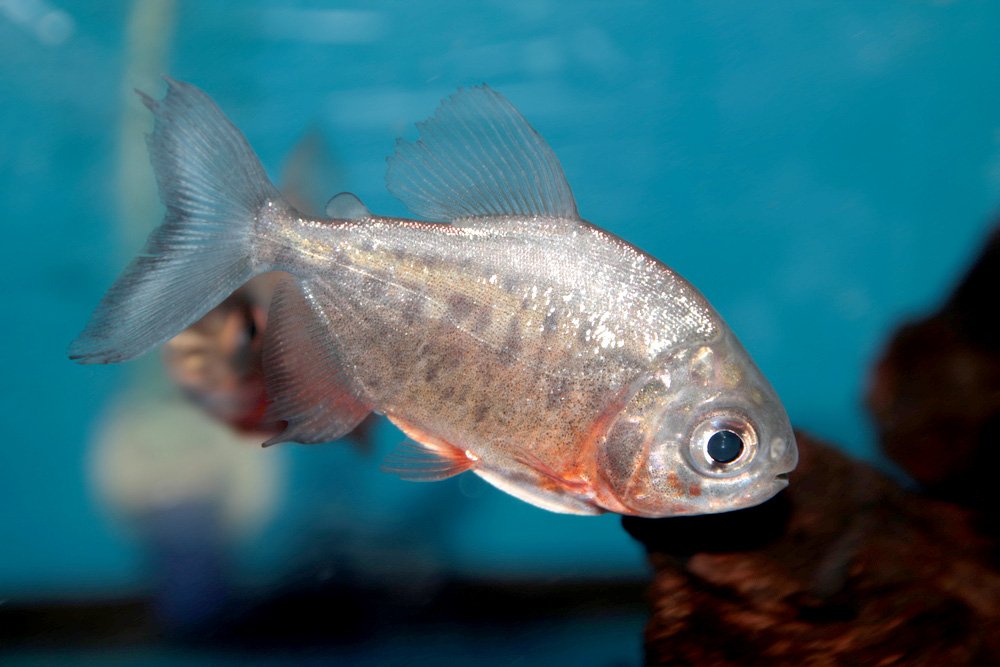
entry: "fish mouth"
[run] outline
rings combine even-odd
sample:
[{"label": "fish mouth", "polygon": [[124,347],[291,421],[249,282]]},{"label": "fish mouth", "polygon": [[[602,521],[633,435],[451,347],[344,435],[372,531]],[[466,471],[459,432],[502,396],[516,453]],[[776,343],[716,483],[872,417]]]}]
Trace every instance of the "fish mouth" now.
[{"label": "fish mouth", "polygon": [[787,484],[789,480],[789,473],[787,472],[786,472],[775,475],[775,479],[779,481],[782,481]]}]

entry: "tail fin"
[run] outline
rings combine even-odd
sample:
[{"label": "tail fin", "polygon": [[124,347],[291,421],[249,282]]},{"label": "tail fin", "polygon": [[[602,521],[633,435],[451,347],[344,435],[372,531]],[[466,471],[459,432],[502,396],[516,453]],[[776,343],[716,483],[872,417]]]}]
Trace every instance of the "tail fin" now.
[{"label": "tail fin", "polygon": [[163,223],[151,234],[142,253],[127,268],[103,298],[83,332],[70,346],[69,357],[81,363],[111,363],[132,359],[171,338],[203,316],[254,275],[270,268],[256,265],[251,246],[254,221],[262,206],[281,199],[243,135],[224,115],[205,93],[192,85],[169,79],[166,97],[158,102],[141,93],[144,104],[154,113],[155,123],[147,143],[166,213]]}]

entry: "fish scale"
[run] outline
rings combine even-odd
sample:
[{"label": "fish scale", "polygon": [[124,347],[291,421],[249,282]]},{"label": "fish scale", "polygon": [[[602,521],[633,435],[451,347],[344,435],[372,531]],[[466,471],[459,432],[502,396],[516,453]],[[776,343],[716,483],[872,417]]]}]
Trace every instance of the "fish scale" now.
[{"label": "fish scale", "polygon": [[[329,317],[343,319],[340,343],[373,405],[443,435],[457,445],[489,459],[492,450],[530,446],[535,456],[557,471],[576,464],[577,444],[621,385],[629,383],[651,359],[640,357],[643,335],[634,336],[630,346],[605,351],[582,333],[594,328],[591,319],[578,317],[579,305],[617,287],[613,284],[592,283],[586,291],[562,271],[563,284],[551,283],[551,277],[531,275],[531,245],[513,257],[503,251],[507,237],[478,228],[473,232],[457,234],[453,228],[433,239],[441,226],[382,221],[363,224],[367,241],[357,239],[358,223],[343,226],[303,224],[300,232],[308,241],[295,240],[290,246],[327,247],[328,251],[306,254],[289,264],[299,266],[317,257],[324,276],[311,282],[323,294]],[[547,250],[548,261],[580,265],[599,261],[577,245],[569,258]],[[543,324],[551,302],[563,304],[554,331]],[[636,334],[625,313],[620,329]],[[481,313],[488,313],[488,326],[475,325]],[[530,288],[541,281],[550,281],[544,291]],[[382,286],[375,295],[366,285],[371,281]],[[539,237],[534,244],[546,245],[549,237]],[[354,241],[337,241],[340,235],[350,236]],[[299,273],[315,275],[313,271],[296,268]],[[489,280],[501,273],[507,280]],[[557,394],[563,400],[547,400]]]}]

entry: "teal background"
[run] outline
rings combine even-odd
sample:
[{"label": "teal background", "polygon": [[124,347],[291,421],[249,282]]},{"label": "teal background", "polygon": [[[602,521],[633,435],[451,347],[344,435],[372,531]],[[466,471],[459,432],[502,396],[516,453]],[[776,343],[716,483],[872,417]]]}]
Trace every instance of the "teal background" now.
[{"label": "teal background", "polygon": [[[242,130],[276,180],[288,153],[311,127],[328,146],[329,195],[351,189],[374,211],[394,216],[407,213],[383,188],[384,161],[397,135],[406,135],[458,86],[486,82],[511,100],[556,150],[585,217],[649,251],[691,280],[726,318],[780,394],[795,425],[836,443],[855,456],[876,460],[877,450],[861,404],[868,368],[895,325],[936,305],[978,250],[1000,199],[1000,5],[993,2],[530,2],[177,2],[172,21],[128,33],[133,3],[23,1],[0,3],[0,199],[5,317],[2,328],[4,442],[0,446],[0,601],[95,597],[149,589],[150,567],[134,523],[104,500],[93,473],[92,454],[100,416],[131,376],[129,368],[73,366],[64,353],[104,291],[141,243],[140,223],[122,219],[119,151],[130,135],[122,127],[132,81],[129,40],[147,40],[158,31],[169,46],[163,71],[204,88]],[[280,490],[255,528],[232,538],[232,577],[250,586],[267,585],[295,570],[307,578],[336,576],[315,553],[317,540],[354,563],[422,560],[425,570],[491,578],[643,577],[647,571],[642,554],[613,517],[560,517],[523,504],[467,476],[432,485],[411,484],[378,472],[378,460],[403,438],[391,425],[379,424],[374,457],[341,445],[273,448],[259,452],[276,469]]]}]

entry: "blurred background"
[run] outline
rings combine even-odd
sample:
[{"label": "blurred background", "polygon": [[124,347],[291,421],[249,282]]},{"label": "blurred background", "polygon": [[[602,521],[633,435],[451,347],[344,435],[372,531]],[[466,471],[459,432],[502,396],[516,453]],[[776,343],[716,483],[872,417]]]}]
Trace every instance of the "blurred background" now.
[{"label": "blurred background", "polygon": [[64,353],[105,290],[162,216],[142,139],[151,121],[132,90],[162,95],[164,73],[203,87],[246,135],[274,180],[314,210],[339,191],[352,190],[377,214],[407,214],[383,187],[384,157],[456,87],[487,82],[509,98],[549,142],[561,160],[583,216],[654,254],[692,281],[725,317],[784,400],[793,423],[865,459],[876,460],[872,433],[861,405],[865,373],[895,325],[936,305],[977,252],[1000,202],[1000,5],[983,0],[862,3],[624,2],[246,2],[0,0],[0,191],[6,236],[0,248],[8,314],[0,328],[6,437],[0,448],[0,659],[40,664],[73,651],[120,664],[234,660],[250,646],[276,663],[332,658],[363,665],[398,660],[531,664],[574,659],[589,664],[631,664],[639,661],[647,565],[615,516],[584,518],[550,514],[513,499],[469,475],[429,485],[408,483],[378,471],[379,462],[404,436],[380,420],[352,443],[259,449],[260,437],[238,433],[205,415],[166,378],[158,353],[120,367],[76,367]]}]

